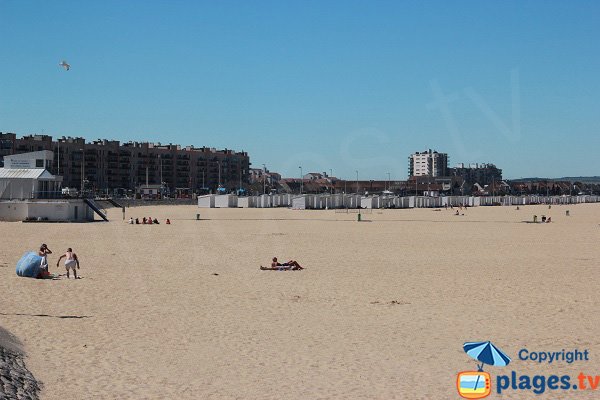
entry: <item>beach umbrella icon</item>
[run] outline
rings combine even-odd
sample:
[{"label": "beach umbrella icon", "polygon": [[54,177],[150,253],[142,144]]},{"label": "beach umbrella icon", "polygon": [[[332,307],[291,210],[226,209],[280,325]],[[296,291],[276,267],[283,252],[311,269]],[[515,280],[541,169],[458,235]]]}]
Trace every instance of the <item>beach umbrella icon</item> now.
[{"label": "beach umbrella icon", "polygon": [[[505,366],[510,363],[511,359],[489,341],[483,342],[467,342],[463,344],[463,349],[467,354],[481,363],[478,367],[478,371],[483,371],[483,365],[486,364],[496,366]],[[481,375],[478,375],[474,387],[476,388]]]},{"label": "beach umbrella icon", "polygon": [[464,343],[463,348],[467,354],[481,363],[478,367],[480,371],[483,371],[483,365],[486,364],[494,366],[505,366],[509,364],[511,360],[508,356],[495,346],[489,341],[483,342],[468,342]]}]

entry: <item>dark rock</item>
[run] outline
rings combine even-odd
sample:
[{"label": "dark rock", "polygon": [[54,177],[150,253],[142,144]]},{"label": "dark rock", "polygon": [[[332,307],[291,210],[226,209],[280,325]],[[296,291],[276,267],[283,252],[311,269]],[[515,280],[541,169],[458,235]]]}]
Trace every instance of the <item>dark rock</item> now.
[{"label": "dark rock", "polygon": [[24,354],[21,348],[20,343],[14,336],[0,328],[0,400],[13,400],[17,399],[38,400],[39,396],[40,386],[31,373],[26,367],[24,360]]}]

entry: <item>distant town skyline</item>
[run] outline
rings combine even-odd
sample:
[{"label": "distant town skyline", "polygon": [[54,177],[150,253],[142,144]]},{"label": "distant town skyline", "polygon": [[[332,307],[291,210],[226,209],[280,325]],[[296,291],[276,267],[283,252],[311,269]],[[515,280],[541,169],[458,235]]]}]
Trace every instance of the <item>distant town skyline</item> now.
[{"label": "distant town skyline", "polygon": [[144,2],[101,2],[0,2],[0,51],[8,62],[0,63],[0,130],[20,135],[39,134],[132,141],[143,141],[226,148],[248,152],[254,167],[263,165],[290,178],[308,172],[330,172],[342,179],[364,178],[377,179],[407,179],[407,155],[432,148],[448,154],[450,167],[460,163],[493,163],[503,170],[504,178],[600,175],[598,102],[600,55],[595,42],[600,35],[600,4],[592,1],[558,2],[529,1],[483,2],[324,2]]}]

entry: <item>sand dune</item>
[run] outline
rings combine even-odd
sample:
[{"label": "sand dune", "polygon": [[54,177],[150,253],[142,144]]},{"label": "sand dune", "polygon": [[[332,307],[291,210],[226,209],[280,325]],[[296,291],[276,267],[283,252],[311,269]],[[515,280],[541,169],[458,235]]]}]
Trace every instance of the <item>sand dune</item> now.
[{"label": "sand dune", "polygon": [[[22,340],[29,370],[43,383],[42,399],[407,399],[458,399],[454,383],[457,371],[473,369],[476,363],[462,352],[463,341],[492,340],[514,359],[512,369],[524,374],[600,373],[600,356],[598,303],[600,218],[600,205],[553,206],[551,210],[544,206],[471,208],[458,218],[449,210],[376,210],[362,217],[372,222],[356,223],[356,214],[280,209],[201,209],[191,206],[128,208],[126,216],[170,218],[173,225],[131,226],[121,221],[121,210],[109,210],[110,223],[68,224],[0,223],[0,324]],[[35,280],[16,277],[13,267],[20,255],[44,242],[52,249],[51,271],[65,273],[54,267],[59,254],[71,245],[81,258],[81,280]],[[584,364],[541,365],[517,360],[517,352],[524,347],[545,351],[588,347],[592,359]],[[296,272],[258,271],[273,256],[297,259],[307,270]],[[552,224],[525,224],[534,215],[552,215]],[[532,392],[508,392],[499,398],[537,398]],[[546,393],[546,398],[564,398],[564,393]],[[576,393],[578,398],[592,398],[592,393]],[[195,221],[197,211],[204,220]]]}]

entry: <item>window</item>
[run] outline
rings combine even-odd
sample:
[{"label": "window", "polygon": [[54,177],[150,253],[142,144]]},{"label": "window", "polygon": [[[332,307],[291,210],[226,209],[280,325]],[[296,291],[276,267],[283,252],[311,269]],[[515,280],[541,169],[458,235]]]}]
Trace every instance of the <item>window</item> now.
[{"label": "window", "polygon": [[36,159],[36,168],[43,168],[44,166],[44,160],[42,159]]}]

